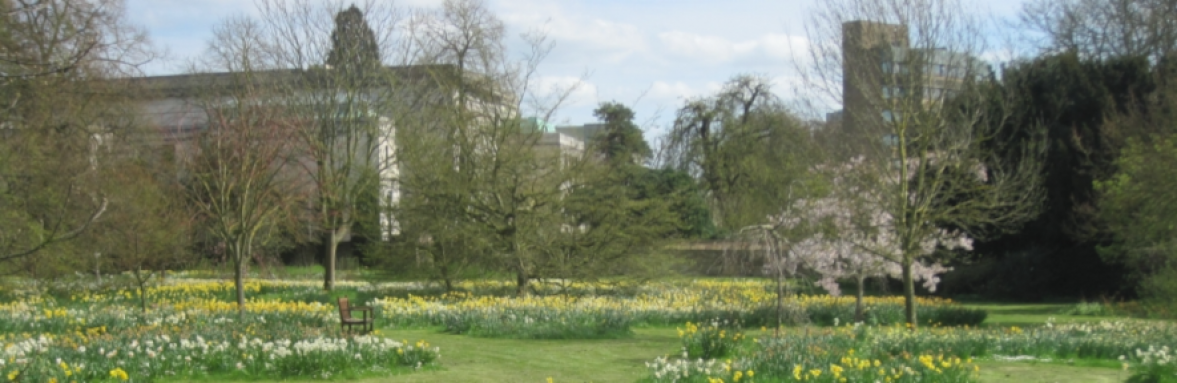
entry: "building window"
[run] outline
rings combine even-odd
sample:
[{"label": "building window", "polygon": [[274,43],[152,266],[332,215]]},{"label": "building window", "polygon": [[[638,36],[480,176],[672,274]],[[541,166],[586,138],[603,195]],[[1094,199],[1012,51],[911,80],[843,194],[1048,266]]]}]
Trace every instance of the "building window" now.
[{"label": "building window", "polygon": [[883,73],[889,74],[892,73],[892,63],[890,62],[883,62],[882,65],[882,69]]},{"label": "building window", "polygon": [[894,122],[895,117],[891,110],[884,110],[882,113],[882,117],[885,122]]},{"label": "building window", "polygon": [[907,95],[906,88],[893,86],[884,86],[882,89],[883,93],[883,97],[887,99],[894,97],[903,97]]}]

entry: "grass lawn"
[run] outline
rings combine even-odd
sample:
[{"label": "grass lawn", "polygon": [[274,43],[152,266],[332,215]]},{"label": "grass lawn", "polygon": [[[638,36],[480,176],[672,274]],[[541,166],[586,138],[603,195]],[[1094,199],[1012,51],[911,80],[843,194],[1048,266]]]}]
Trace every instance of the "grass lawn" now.
[{"label": "grass lawn", "polygon": [[1108,383],[1125,381],[1129,376],[1127,372],[1119,369],[1111,368],[1071,366],[1063,364],[1024,362],[1008,362],[980,361],[980,381],[987,383],[1005,382],[1030,383]]},{"label": "grass lawn", "polygon": [[1094,322],[1102,320],[1113,320],[1122,318],[1107,316],[1081,316],[1066,314],[1068,310],[1072,308],[1075,304],[1043,303],[966,303],[964,306],[986,310],[988,314],[984,324],[998,326],[1036,326],[1044,324],[1048,318],[1055,317],[1055,323],[1082,322]]},{"label": "grass lawn", "polygon": [[367,379],[363,382],[544,382],[549,376],[556,382],[632,382],[647,375],[647,369],[644,364],[657,356],[678,352],[680,345],[675,328],[639,329],[632,338],[599,340],[535,340],[487,339],[441,333],[436,330],[382,330],[387,336],[412,341],[423,338],[442,349],[441,369],[384,378]]},{"label": "grass lawn", "polygon": [[[674,328],[637,328],[632,338],[605,340],[531,340],[487,339],[447,334],[425,329],[398,330],[382,329],[387,336],[411,341],[425,339],[442,348],[441,369],[387,377],[365,379],[360,382],[544,382],[547,377],[552,377],[555,382],[633,382],[646,376],[648,371],[644,364],[657,356],[676,353],[681,345]],[[1115,368],[1075,366],[1057,363],[980,361],[982,382],[1043,383],[1057,382],[1098,383],[1122,382],[1128,377],[1125,372]],[[757,331],[750,331],[751,336],[764,335]]]}]

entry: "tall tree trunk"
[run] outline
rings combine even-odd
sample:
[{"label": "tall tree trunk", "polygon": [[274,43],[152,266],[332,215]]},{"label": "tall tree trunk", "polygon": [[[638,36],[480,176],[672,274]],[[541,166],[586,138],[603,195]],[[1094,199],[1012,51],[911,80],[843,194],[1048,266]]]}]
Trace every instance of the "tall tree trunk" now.
[{"label": "tall tree trunk", "polygon": [[449,260],[447,250],[443,243],[437,243],[438,252],[440,255],[440,264],[439,268],[440,276],[443,282],[446,292],[452,292],[453,288],[452,283],[453,278],[448,267],[450,259]]},{"label": "tall tree trunk", "polygon": [[918,328],[914,284],[912,262],[914,261],[910,259],[905,259],[902,265],[902,269],[905,299],[905,319],[911,330],[914,331]]},{"label": "tall tree trunk", "polygon": [[[142,276],[143,272],[140,268],[134,271],[134,276],[136,279],[141,309],[141,313],[145,319],[146,309],[146,293],[145,289],[147,281],[143,275]],[[150,278],[150,274],[148,274],[146,278]]]},{"label": "tall tree trunk", "polygon": [[234,247],[237,247],[232,255],[235,264],[234,279],[237,305],[238,307],[239,317],[244,315],[245,300],[244,289],[244,278],[247,253],[246,246],[240,243]]},{"label": "tall tree trunk", "polygon": [[94,253],[95,259],[95,267],[94,269],[98,285],[102,283],[102,276],[100,270],[100,262],[99,260],[101,253],[97,252]]},{"label": "tall tree trunk", "polygon": [[[342,223],[339,227],[329,230],[327,236],[324,240],[325,246],[324,269],[325,267],[324,278],[324,290],[329,291],[334,289],[336,278],[337,254],[338,246],[345,238],[350,236],[351,232],[351,228],[349,223]],[[345,213],[343,222],[349,222]]]},{"label": "tall tree trunk", "polygon": [[332,291],[335,284],[335,277],[337,250],[339,241],[337,230],[333,229],[328,232],[324,241],[324,281],[323,288],[327,291]]},{"label": "tall tree trunk", "polygon": [[452,278],[449,272],[447,265],[443,263],[439,268],[440,276],[443,282],[446,292],[452,292],[453,287],[452,286]]},{"label": "tall tree trunk", "polygon": [[778,273],[776,280],[776,309],[777,325],[774,331],[774,336],[779,337],[780,335],[780,330],[783,324],[783,301],[784,297],[783,284],[783,275],[779,261],[777,269]]},{"label": "tall tree trunk", "polygon": [[511,241],[511,253],[516,257],[517,289],[516,293],[517,297],[523,297],[528,294],[527,290],[529,279],[524,259],[525,259],[523,254],[521,254],[521,247],[518,243],[518,238],[514,228],[510,231]]},{"label": "tall tree trunk", "polygon": [[856,296],[855,309],[854,322],[859,323],[863,322],[863,302],[864,292],[865,276],[859,276],[856,278],[857,284],[857,292]]},{"label": "tall tree trunk", "polygon": [[528,277],[525,271],[524,272],[521,267],[517,272],[517,297],[523,297],[527,295]]}]

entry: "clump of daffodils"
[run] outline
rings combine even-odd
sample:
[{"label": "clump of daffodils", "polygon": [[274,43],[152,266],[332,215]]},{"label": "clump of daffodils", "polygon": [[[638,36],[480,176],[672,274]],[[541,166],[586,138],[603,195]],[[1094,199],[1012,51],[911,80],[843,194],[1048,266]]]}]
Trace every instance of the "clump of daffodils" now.
[{"label": "clump of daffodils", "polygon": [[1144,382],[1167,381],[1177,378],[1177,360],[1168,346],[1157,347],[1150,346],[1146,349],[1137,349],[1132,357],[1125,356],[1121,356],[1120,359],[1124,367],[1132,372],[1132,378],[1128,381],[1140,381]]}]

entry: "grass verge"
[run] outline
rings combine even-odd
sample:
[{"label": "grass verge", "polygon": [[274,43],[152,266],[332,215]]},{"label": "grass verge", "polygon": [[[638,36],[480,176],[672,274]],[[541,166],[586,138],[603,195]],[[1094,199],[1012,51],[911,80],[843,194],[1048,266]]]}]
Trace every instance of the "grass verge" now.
[{"label": "grass verge", "polygon": [[979,361],[980,369],[980,382],[987,383],[1009,382],[1014,383],[1053,383],[1057,382],[1078,383],[1114,383],[1124,382],[1129,376],[1129,372],[1115,368],[1087,367],[1051,363]]},{"label": "grass verge", "polygon": [[531,340],[478,338],[444,333],[437,329],[382,330],[388,336],[399,339],[426,339],[443,350],[439,369],[391,377],[360,380],[366,382],[544,382],[549,376],[556,382],[633,382],[649,374],[645,364],[657,356],[679,352],[681,345],[674,328],[637,328],[632,337],[620,339],[570,340]]}]

